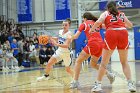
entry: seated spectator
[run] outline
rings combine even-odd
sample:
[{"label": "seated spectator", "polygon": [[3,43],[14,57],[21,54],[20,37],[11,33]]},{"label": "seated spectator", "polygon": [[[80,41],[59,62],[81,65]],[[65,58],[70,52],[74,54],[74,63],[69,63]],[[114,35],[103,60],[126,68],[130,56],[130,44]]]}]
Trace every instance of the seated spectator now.
[{"label": "seated spectator", "polygon": [[48,46],[46,51],[47,59],[46,57],[46,61],[47,63],[53,54],[54,54],[54,49],[53,51],[52,46]]},{"label": "seated spectator", "polygon": [[9,37],[8,35],[8,39],[9,43],[12,43],[14,38],[14,36],[13,32],[10,32]]},{"label": "seated spectator", "polygon": [[37,65],[37,63],[40,64],[39,57],[39,47],[36,47],[31,53],[30,51],[29,58],[30,62],[33,63],[34,67],[36,63]]},{"label": "seated spectator", "polygon": [[15,50],[11,49],[7,51],[6,54],[6,60],[7,64],[9,67],[10,68],[14,70],[19,71],[20,69],[18,66],[18,62],[16,58],[13,56],[13,51]]},{"label": "seated spectator", "polygon": [[43,46],[42,47],[39,52],[40,65],[43,66],[43,65],[47,60],[46,49],[47,49],[45,45]]},{"label": "seated spectator", "polygon": [[30,43],[29,48],[31,53],[35,48],[35,45],[33,43],[35,42],[31,41],[30,40]]},{"label": "seated spectator", "polygon": [[6,69],[5,62],[4,52],[1,45],[0,46],[0,70],[5,70]]},{"label": "seated spectator", "polygon": [[18,47],[17,40],[15,39],[13,39],[13,41],[10,46],[11,46],[11,48],[13,51],[13,56],[17,58],[18,60],[18,55],[19,51],[18,50],[19,48]]},{"label": "seated spectator", "polygon": [[23,44],[23,39],[21,38],[19,38],[18,45],[19,51],[18,56],[19,54],[18,61],[18,66],[21,66],[22,65],[24,53],[23,48],[24,42]]}]

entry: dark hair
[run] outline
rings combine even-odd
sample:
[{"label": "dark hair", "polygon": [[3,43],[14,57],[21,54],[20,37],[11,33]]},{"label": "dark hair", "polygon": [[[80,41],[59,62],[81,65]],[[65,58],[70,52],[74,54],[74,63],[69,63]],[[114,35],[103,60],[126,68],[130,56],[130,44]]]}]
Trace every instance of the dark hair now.
[{"label": "dark hair", "polygon": [[110,13],[116,16],[117,14],[118,16],[118,11],[117,6],[115,1],[109,1],[107,4],[107,8]]},{"label": "dark hair", "polygon": [[64,20],[64,22],[68,22],[71,26],[71,20],[72,19],[68,18]]},{"label": "dark hair", "polygon": [[90,20],[97,21],[98,20],[97,17],[93,16],[90,12],[85,12],[82,17],[88,19],[86,20]]}]

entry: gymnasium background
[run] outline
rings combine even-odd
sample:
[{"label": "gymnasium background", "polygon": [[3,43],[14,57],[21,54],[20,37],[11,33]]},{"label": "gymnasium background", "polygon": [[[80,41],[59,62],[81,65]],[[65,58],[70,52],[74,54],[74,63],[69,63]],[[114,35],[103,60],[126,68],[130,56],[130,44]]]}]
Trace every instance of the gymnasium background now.
[{"label": "gymnasium background", "polygon": [[[71,18],[72,20],[71,30],[74,34],[82,20],[81,15],[86,11],[92,12],[95,16],[99,17],[99,16],[105,9],[105,0],[0,0],[0,15],[3,20],[8,20],[17,24],[20,24],[22,27],[22,31],[24,32],[25,36],[32,36],[33,33],[36,32],[39,34],[48,34],[54,36],[57,34],[59,29],[61,29],[61,25],[62,21],[63,20],[67,18]],[[135,62],[140,60],[140,4],[140,0],[122,0],[120,1],[116,1],[121,5],[125,5],[126,7],[122,9],[121,9],[132,22],[133,22],[134,26],[132,29],[129,29],[129,38],[130,46],[129,50],[128,61],[130,61]],[[72,45],[72,47],[75,51],[76,49],[76,53],[79,53],[82,47],[78,45],[84,45],[85,38],[83,33],[80,37],[80,38],[84,40],[80,42],[75,41]],[[117,51],[115,51],[112,56],[111,59],[113,61],[119,61],[119,57],[118,56]],[[104,30],[101,30],[102,37],[104,34]]]}]

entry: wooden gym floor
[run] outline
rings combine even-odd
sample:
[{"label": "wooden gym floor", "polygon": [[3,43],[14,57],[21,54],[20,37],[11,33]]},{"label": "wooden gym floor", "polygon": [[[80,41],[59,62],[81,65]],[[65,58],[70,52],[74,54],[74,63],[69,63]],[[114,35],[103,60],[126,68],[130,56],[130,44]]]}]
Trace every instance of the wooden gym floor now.
[{"label": "wooden gym floor", "polygon": [[[12,71],[6,72],[4,72],[0,71],[0,93],[91,93],[90,91],[93,85],[95,80],[96,80],[97,72],[98,71],[94,70],[87,65],[85,64],[82,69],[81,72],[79,80],[81,86],[78,90],[76,89],[69,89],[69,84],[72,79],[65,71],[64,67],[55,67],[52,71],[50,76],[51,76],[50,80],[38,82],[36,82],[36,78],[39,76],[42,76],[44,72],[44,69],[42,68],[37,67],[35,68],[30,68],[22,69],[21,71],[17,72]],[[104,77],[103,82],[103,91],[99,93],[129,93],[129,91],[127,89],[127,83],[125,79],[123,78],[124,76],[122,72],[121,65],[119,62],[112,62],[110,66],[111,67],[113,72],[117,75],[116,78],[115,82],[111,85],[110,86],[109,81],[106,76]],[[140,81],[140,64],[138,61],[137,63],[133,62],[129,62],[130,66],[131,66],[132,76],[133,80],[137,81]],[[140,93],[140,84],[137,84],[137,92],[134,93]]]}]

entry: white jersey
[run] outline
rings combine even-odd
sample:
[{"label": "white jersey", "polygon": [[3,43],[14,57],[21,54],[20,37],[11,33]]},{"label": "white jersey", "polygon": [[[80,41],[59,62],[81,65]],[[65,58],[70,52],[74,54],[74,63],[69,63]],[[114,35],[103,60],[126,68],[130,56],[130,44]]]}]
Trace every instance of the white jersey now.
[{"label": "white jersey", "polygon": [[[66,33],[62,35],[63,31],[64,30],[59,30],[59,34],[58,41],[59,44],[64,44],[68,36],[68,35],[72,35],[73,34],[69,31]],[[64,52],[69,52],[69,50],[70,49],[66,48],[59,47],[58,50]]]}]

